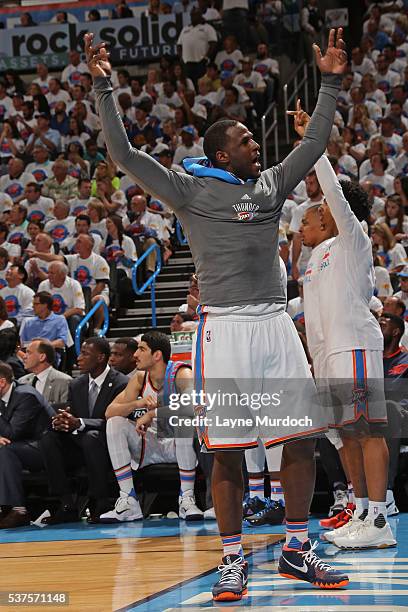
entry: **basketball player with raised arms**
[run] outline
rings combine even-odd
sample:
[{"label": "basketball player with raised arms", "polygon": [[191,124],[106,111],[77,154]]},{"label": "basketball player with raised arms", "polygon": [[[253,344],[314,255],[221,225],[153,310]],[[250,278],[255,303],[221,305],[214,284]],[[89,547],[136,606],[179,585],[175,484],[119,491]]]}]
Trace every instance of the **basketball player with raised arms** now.
[{"label": "basketball player with raised arms", "polygon": [[[301,232],[303,244],[313,248],[304,279],[304,298],[306,331],[316,379],[327,386],[327,408],[333,407],[333,419],[330,424],[339,432],[344,446],[347,465],[355,495],[356,507],[352,519],[342,527],[326,534],[324,538],[342,548],[383,548],[396,545],[396,541],[387,520],[386,499],[388,472],[388,449],[384,436],[387,418],[383,379],[383,336],[377,320],[370,311],[369,304],[373,294],[375,281],[371,242],[360,222],[369,220],[370,208],[367,195],[360,185],[344,181],[340,183],[327,157],[323,156],[314,167],[324,195],[323,204],[307,210],[302,221]],[[298,103],[297,111],[291,111],[295,118],[295,130],[302,136],[309,119]]]},{"label": "basketball player with raised arms", "polygon": [[[289,403],[296,416],[307,415],[316,408],[309,396],[313,384],[302,346],[290,317],[285,312],[285,298],[280,276],[278,245],[279,219],[285,199],[324,152],[333,124],[337,96],[348,59],[340,30],[330,30],[327,53],[323,55],[315,45],[316,62],[322,74],[322,81],[315,110],[303,142],[282,163],[261,172],[259,145],[244,124],[231,120],[219,121],[209,127],[204,136],[205,158],[184,160],[185,174],[166,169],[148,155],[132,147],[129,142],[118,111],[109,77],[111,68],[104,42],[93,46],[93,34],[85,34],[85,48],[89,70],[93,77],[97,108],[109,154],[115,163],[149,193],[164,202],[177,214],[188,240],[199,280],[200,296],[199,319],[194,356],[195,392],[213,390],[217,379],[227,380],[227,385],[239,387],[243,379],[255,381],[261,381],[302,379],[301,393]],[[321,561],[308,537],[308,515],[315,482],[314,441],[311,437],[326,428],[313,417],[309,426],[303,422],[290,430],[281,427],[266,433],[254,427],[248,436],[237,430],[230,440],[215,426],[202,431],[202,440],[207,450],[215,452],[212,480],[212,493],[224,554],[219,569],[222,575],[213,588],[213,598],[218,601],[240,600],[247,590],[248,570],[241,544],[243,487],[242,464],[244,449],[257,446],[259,436],[267,447],[287,443],[283,451],[281,478],[285,496],[287,535],[280,562],[281,571],[286,577],[304,580],[322,588],[336,588],[348,585],[348,578]],[[269,410],[273,418],[276,408],[271,406]]]}]

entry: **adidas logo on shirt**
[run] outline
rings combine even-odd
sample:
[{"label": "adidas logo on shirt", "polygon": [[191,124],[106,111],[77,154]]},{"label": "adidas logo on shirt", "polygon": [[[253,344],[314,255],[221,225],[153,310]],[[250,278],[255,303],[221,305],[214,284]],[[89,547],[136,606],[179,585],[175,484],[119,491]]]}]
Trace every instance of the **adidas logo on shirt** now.
[{"label": "adidas logo on shirt", "polygon": [[241,199],[244,200],[251,200],[251,198],[248,194],[244,194],[246,195],[243,195]]}]

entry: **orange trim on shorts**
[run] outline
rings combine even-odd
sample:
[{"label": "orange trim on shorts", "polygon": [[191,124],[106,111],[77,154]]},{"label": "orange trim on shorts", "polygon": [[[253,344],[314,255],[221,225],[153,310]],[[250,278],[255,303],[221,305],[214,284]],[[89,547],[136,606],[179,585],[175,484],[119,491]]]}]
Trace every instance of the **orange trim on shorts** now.
[{"label": "orange trim on shorts", "polygon": [[201,442],[207,450],[215,451],[220,450],[245,450],[253,448],[257,448],[258,442],[256,441],[247,443],[229,444],[216,444],[212,445],[209,441],[207,433],[203,435]]},{"label": "orange trim on shorts", "polygon": [[318,428],[304,432],[301,432],[297,434],[290,435],[264,442],[263,443],[266,448],[268,448],[271,446],[277,445],[291,441],[295,441],[297,439],[305,437],[313,436],[314,434],[326,432],[329,429],[326,427]]}]

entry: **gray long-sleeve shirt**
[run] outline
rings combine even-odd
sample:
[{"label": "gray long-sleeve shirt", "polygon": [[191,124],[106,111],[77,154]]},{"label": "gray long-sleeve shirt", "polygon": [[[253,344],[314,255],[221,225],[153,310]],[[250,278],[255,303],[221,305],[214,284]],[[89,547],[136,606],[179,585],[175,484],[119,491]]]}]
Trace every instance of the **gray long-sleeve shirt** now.
[{"label": "gray long-sleeve shirt", "polygon": [[228,306],[267,303],[284,304],[286,298],[281,284],[278,250],[279,217],[286,197],[291,192],[324,152],[331,131],[341,77],[334,75],[323,75],[318,100],[306,134],[301,144],[288,155],[282,163],[263,171],[256,181],[234,184],[212,177],[197,177],[168,170],[148,155],[133,148],[129,142],[113,97],[109,79],[98,77],[94,83],[98,111],[109,154],[119,167],[149,193],[161,200],[174,210],[181,222],[191,250],[199,281],[201,304],[211,306]]}]

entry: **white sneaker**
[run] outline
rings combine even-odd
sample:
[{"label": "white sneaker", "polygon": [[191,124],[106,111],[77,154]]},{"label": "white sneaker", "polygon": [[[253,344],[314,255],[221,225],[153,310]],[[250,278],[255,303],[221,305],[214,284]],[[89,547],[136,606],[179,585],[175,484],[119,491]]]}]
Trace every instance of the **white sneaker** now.
[{"label": "white sneaker", "polygon": [[207,520],[216,520],[215,510],[214,507],[212,507],[204,511],[204,519]]},{"label": "white sneaker", "polygon": [[321,538],[333,544],[335,537],[341,536],[349,534],[352,530],[356,528],[358,524],[364,522],[360,520],[355,511],[354,510],[354,514],[350,509],[346,509],[347,513],[352,515],[350,520],[346,524],[341,527],[326,532],[321,535]]},{"label": "white sneaker", "polygon": [[134,521],[143,519],[143,514],[138,500],[121,492],[120,496],[116,502],[113,510],[103,514],[100,517],[100,523],[110,523]]},{"label": "white sneaker", "polygon": [[387,517],[394,516],[398,514],[399,514],[399,510],[395,503],[394,495],[392,490],[387,490],[386,503],[387,513]]},{"label": "white sneaker", "polygon": [[360,521],[360,524],[348,534],[337,536],[334,538],[333,542],[337,547],[345,549],[381,548],[391,547],[396,545],[396,541],[393,536],[391,529],[388,523],[387,523],[381,528],[376,527],[373,520],[367,517],[364,521]]},{"label": "white sneaker", "polygon": [[346,509],[348,502],[348,494],[346,490],[337,489],[333,491],[334,501],[333,505],[330,507],[328,515],[329,518],[333,516]]},{"label": "white sneaker", "polygon": [[196,521],[204,519],[204,514],[196,505],[195,499],[193,491],[187,491],[181,496],[179,496],[179,518],[188,521]]}]

